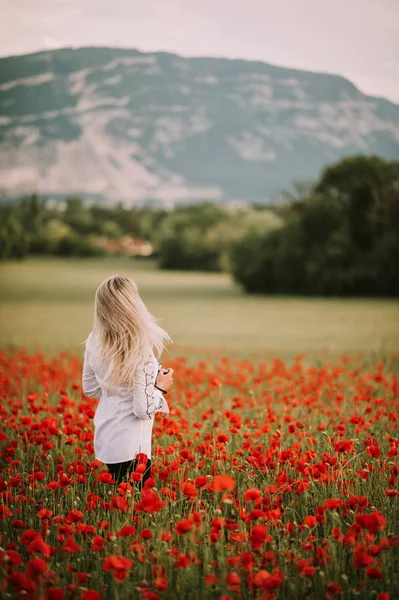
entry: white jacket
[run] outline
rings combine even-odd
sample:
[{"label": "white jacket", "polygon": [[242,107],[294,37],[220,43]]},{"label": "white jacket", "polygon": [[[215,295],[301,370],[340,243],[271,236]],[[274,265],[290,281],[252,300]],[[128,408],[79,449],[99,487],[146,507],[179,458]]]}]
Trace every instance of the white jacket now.
[{"label": "white jacket", "polygon": [[155,412],[170,413],[168,405],[161,391],[154,387],[158,371],[159,364],[153,352],[148,362],[143,362],[137,367],[133,390],[129,390],[123,386],[112,388],[108,393],[105,389],[103,379],[107,370],[106,366],[102,366],[95,371],[93,365],[98,364],[93,360],[96,349],[91,343],[91,333],[87,341],[84,356],[82,379],[83,392],[89,397],[100,398],[94,417],[94,446],[96,459],[108,464],[129,461],[135,458],[137,453],[144,453],[151,459],[151,439]]}]

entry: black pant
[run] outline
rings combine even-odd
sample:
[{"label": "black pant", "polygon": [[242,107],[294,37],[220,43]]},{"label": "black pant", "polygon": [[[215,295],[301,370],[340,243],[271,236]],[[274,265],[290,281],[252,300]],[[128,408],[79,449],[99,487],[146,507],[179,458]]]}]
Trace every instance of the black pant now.
[{"label": "black pant", "polygon": [[[135,471],[138,463],[137,459],[132,460],[119,463],[107,464],[107,466],[114,479],[116,484],[119,485],[124,479],[128,481],[131,473]],[[139,488],[141,489],[145,482],[151,475],[150,468],[151,470],[151,459],[148,458],[145,471],[142,474],[142,479],[137,483]]]}]

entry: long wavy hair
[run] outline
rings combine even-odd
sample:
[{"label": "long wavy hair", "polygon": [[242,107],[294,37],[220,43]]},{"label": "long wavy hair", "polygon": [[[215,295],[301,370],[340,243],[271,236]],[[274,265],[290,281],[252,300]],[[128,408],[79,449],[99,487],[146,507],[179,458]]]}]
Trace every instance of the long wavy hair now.
[{"label": "long wavy hair", "polygon": [[171,339],[165,330],[158,325],[159,320],[150,314],[140,296],[136,283],[127,277],[117,275],[113,275],[104,280],[99,286],[96,292],[93,329],[86,341],[86,347],[96,348],[93,358],[94,363],[98,360],[103,365],[108,367],[102,383],[109,389],[113,387],[124,386],[130,389],[134,386],[136,368],[142,360],[146,361],[153,351],[158,360],[166,345]]}]

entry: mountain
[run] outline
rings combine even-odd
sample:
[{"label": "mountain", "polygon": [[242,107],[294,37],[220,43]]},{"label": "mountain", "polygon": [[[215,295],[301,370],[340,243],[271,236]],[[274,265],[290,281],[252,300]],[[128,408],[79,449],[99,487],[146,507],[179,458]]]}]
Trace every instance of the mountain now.
[{"label": "mountain", "polygon": [[262,62],[209,58],[187,58],[167,53],[150,53],[112,48],[80,48],[51,51],[0,59],[0,193],[10,197],[33,191],[56,197],[73,193],[110,202],[170,204],[202,199],[272,202],[294,182],[313,180],[323,166],[350,153],[376,154],[392,159],[399,159],[399,106],[385,100],[364,95],[351,83],[342,77],[277,67]]}]

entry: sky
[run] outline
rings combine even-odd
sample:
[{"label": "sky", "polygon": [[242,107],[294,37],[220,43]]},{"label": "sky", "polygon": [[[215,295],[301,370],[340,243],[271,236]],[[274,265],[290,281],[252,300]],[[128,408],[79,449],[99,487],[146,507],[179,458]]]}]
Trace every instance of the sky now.
[{"label": "sky", "polygon": [[114,46],[138,49],[142,51],[164,50],[188,56],[211,56],[260,60],[276,65],[339,74],[349,79],[363,92],[370,95],[385,97],[399,104],[399,0],[0,0],[0,57],[68,46]]}]

